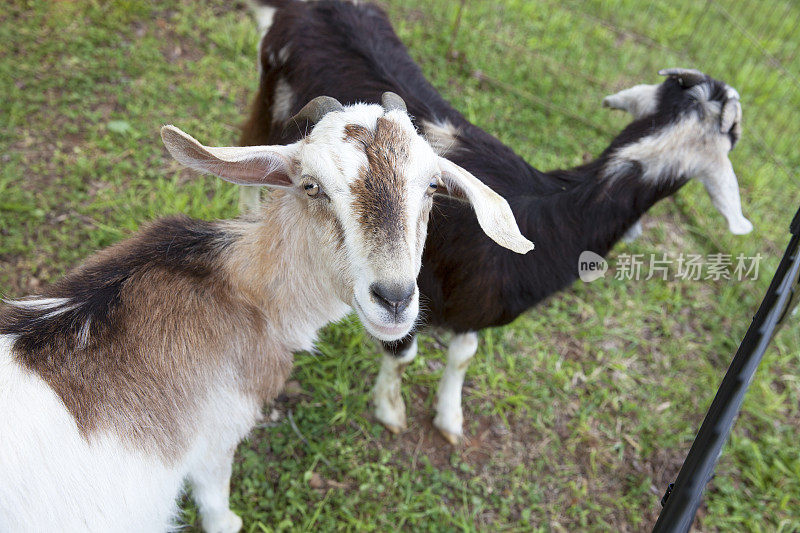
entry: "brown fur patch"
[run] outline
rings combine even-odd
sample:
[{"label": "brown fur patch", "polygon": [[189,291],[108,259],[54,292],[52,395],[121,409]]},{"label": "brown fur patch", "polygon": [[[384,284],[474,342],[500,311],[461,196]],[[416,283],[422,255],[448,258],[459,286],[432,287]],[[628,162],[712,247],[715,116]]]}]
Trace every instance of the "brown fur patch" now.
[{"label": "brown fur patch", "polygon": [[344,136],[343,140],[360,143],[365,148],[372,143],[374,136],[373,132],[364,126],[355,124],[347,124],[344,129]]},{"label": "brown fur patch", "polygon": [[404,181],[398,170],[408,162],[410,140],[407,134],[399,125],[381,116],[377,121],[376,129],[374,134],[362,126],[352,125],[345,126],[345,139],[361,143],[367,158],[367,167],[361,169],[358,178],[351,185],[351,192],[354,198],[354,211],[362,226],[372,234],[390,240],[406,232],[406,223],[404,215],[405,199]]},{"label": "brown fur patch", "polygon": [[162,220],[130,239],[100,252],[44,293],[46,298],[69,298],[63,312],[47,317],[54,309],[38,310],[9,306],[0,313],[0,333],[17,335],[13,350],[18,361],[45,380],[59,396],[87,438],[100,431],[112,431],[135,448],[155,451],[167,462],[175,461],[189,448],[211,391],[232,388],[264,402],[278,394],[291,369],[291,354],[267,333],[271,328],[261,308],[235,291],[222,259],[238,237],[212,223],[176,218]]}]

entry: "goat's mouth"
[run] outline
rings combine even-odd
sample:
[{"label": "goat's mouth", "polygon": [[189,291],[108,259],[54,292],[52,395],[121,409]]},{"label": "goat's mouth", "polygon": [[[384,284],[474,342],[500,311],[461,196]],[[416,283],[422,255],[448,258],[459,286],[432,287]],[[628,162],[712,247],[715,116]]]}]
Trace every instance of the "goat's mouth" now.
[{"label": "goat's mouth", "polygon": [[353,306],[360,320],[370,334],[383,341],[393,341],[398,340],[408,335],[413,327],[415,321],[413,320],[397,323],[382,323],[371,319],[355,297],[353,300]]}]

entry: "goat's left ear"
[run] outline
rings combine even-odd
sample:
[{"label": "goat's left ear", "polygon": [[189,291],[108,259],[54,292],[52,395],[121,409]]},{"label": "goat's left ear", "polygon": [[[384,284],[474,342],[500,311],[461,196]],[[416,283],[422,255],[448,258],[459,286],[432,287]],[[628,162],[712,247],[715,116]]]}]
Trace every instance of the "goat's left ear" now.
[{"label": "goat's left ear", "polygon": [[532,251],[535,245],[521,234],[512,211],[506,200],[487,186],[466,170],[443,157],[439,157],[438,161],[443,183],[451,196],[464,199],[471,203],[476,213],[479,224],[485,233],[498,244],[515,252],[522,254]]},{"label": "goat's left ear", "polygon": [[161,129],[162,139],[167,149],[174,158],[181,163],[200,172],[213,174],[227,181],[240,185],[262,185],[284,187],[292,187],[292,183],[289,172],[291,158],[296,149],[295,145],[280,146],[222,147],[211,147],[205,146],[183,131],[168,124]]},{"label": "goat's left ear", "polygon": [[657,94],[659,85],[652,85],[642,84],[629,88],[608,96],[603,99],[602,106],[604,107],[626,111],[630,113],[637,119],[643,116],[651,114],[655,112],[658,104]]}]

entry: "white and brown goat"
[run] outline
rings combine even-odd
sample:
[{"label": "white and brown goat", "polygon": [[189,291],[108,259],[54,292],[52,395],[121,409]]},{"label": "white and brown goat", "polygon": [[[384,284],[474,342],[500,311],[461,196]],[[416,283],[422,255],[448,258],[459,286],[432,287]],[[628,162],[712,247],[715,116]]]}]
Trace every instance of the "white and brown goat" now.
[{"label": "white and brown goat", "polygon": [[206,531],[237,532],[243,524],[228,504],[232,457],[237,444],[256,423],[262,404],[277,396],[291,370],[294,351],[311,349],[318,329],[355,309],[369,332],[387,341],[404,337],[414,325],[419,308],[416,282],[434,190],[445,189],[471,202],[484,229],[501,243],[523,253],[532,247],[520,234],[506,202],[461,168],[438,156],[416,132],[399,97],[387,93],[382,104],[344,106],[325,96],[308,103],[297,120],[315,124],[308,135],[289,145],[208,148],[171,125],[161,132],[169,152],[181,163],[238,184],[271,186],[276,191],[257,214],[231,221],[209,222],[180,217],[160,219],[129,239],[96,254],[38,296],[8,302],[0,312],[0,531],[162,531],[175,525],[176,501],[185,478],[190,480]]}]

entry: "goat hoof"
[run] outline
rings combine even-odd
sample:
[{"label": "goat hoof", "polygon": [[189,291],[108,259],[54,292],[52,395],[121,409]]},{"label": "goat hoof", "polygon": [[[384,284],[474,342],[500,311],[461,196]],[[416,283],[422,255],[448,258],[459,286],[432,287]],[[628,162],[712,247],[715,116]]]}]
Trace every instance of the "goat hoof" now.
[{"label": "goat hoof", "polygon": [[384,427],[392,433],[396,435],[407,429],[405,426],[399,426],[384,424]]},{"label": "goat hoof", "polygon": [[446,441],[447,440],[451,445],[455,446],[460,443],[463,436],[460,434],[453,433],[449,431],[439,428],[437,428],[440,433]]},{"label": "goat hoof", "polygon": [[384,404],[379,403],[376,407],[375,412],[376,419],[387,429],[394,434],[398,434],[403,430],[407,429],[407,425],[404,406],[398,408],[397,406],[387,408]]},{"label": "goat hoof", "polygon": [[440,410],[433,420],[433,425],[450,444],[455,446],[463,439],[463,416],[460,410],[453,412]]},{"label": "goat hoof", "polygon": [[207,533],[237,533],[241,530],[243,523],[241,518],[232,511],[228,510],[228,512],[220,516],[216,516],[212,519],[208,520],[203,519],[203,530]]},{"label": "goat hoof", "polygon": [[460,427],[455,428],[451,427],[447,427],[437,418],[434,419],[433,424],[440,433],[451,445],[456,446],[461,440],[463,436],[463,433]]},{"label": "goat hoof", "polygon": [[376,412],[376,417],[379,423],[380,423],[387,429],[394,434],[398,434],[402,431],[407,430],[407,424],[404,416],[387,416],[389,417],[380,416]]}]

